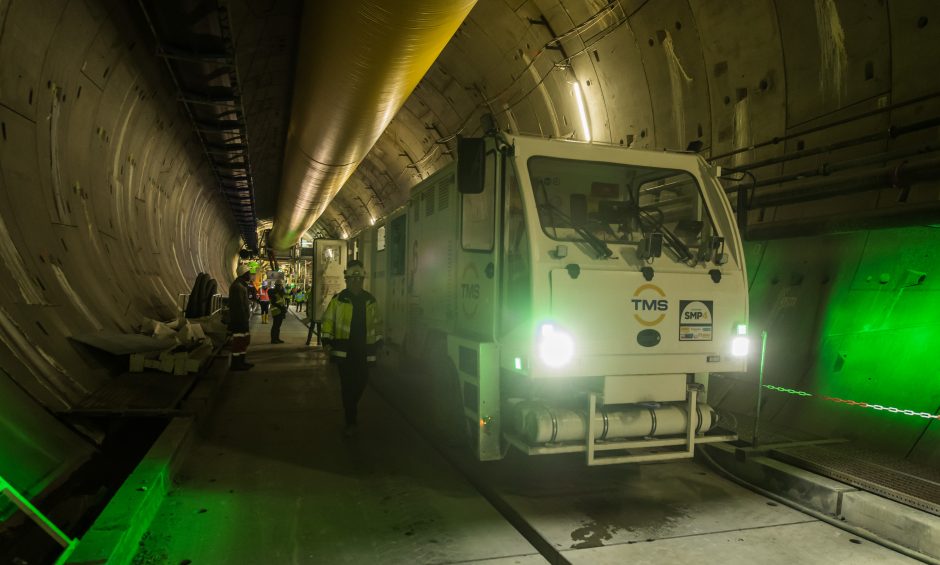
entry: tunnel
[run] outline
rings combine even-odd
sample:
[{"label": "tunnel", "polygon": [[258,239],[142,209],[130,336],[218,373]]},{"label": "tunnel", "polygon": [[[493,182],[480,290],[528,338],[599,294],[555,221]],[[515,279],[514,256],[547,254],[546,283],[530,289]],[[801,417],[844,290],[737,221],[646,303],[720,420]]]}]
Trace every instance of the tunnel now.
[{"label": "tunnel", "polygon": [[[301,255],[301,239],[345,242],[350,254],[375,243],[374,230],[402,211],[426,180],[455,162],[461,140],[498,132],[623,150],[699,156],[717,171],[743,244],[751,351],[744,373],[711,375],[707,401],[735,425],[738,442],[710,456],[755,483],[743,462],[759,442],[782,445],[776,459],[822,478],[800,492],[837,482],[923,515],[904,518],[909,538],[878,546],[937,563],[940,502],[940,340],[936,272],[940,239],[940,3],[925,0],[229,0],[0,0],[0,269],[8,278],[0,299],[0,492],[0,554],[15,563],[53,563],[65,539],[92,539],[95,517],[175,425],[179,404],[150,411],[106,408],[108,394],[142,397],[164,394],[179,403],[192,388],[172,389],[176,373],[126,386],[128,336],[186,316],[186,296],[197,291],[216,295],[219,310],[241,262],[286,262]],[[354,535],[330,556],[272,551],[265,562],[465,562],[451,554],[371,541],[375,553],[357,553]],[[612,529],[582,535],[564,549],[536,526],[516,527],[536,549],[508,549],[501,562],[587,562],[589,551],[611,544]],[[525,464],[540,478],[559,465],[571,482],[619,484],[643,472],[630,465],[590,471],[545,457]],[[127,563],[191,562],[156,550],[129,554]],[[470,483],[492,491],[502,475],[489,466]],[[739,563],[783,550],[756,540]],[[261,558],[218,554],[201,562],[252,563]],[[573,485],[547,477],[542,498]],[[653,486],[643,511],[659,515]],[[37,525],[57,523],[66,533],[58,538]],[[777,462],[757,474],[774,484]],[[272,438],[302,434],[285,423]],[[439,531],[433,544],[461,544]],[[291,330],[299,349],[307,328]],[[500,516],[521,514],[493,502]],[[276,354],[265,353],[265,362],[280,367]],[[273,524],[261,545],[277,538]],[[883,562],[875,553],[859,562]]]}]

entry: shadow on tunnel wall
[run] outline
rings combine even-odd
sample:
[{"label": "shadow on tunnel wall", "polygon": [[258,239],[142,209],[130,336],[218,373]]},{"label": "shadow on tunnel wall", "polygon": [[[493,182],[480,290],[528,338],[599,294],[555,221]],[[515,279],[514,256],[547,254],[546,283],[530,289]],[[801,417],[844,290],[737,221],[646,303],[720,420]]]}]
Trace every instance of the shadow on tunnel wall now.
[{"label": "shadow on tunnel wall", "polygon": [[[940,287],[934,278],[940,270],[940,227],[922,226],[837,234],[819,237],[748,243],[748,268],[751,294],[750,333],[757,337],[763,329],[768,332],[764,384],[789,390],[764,389],[761,420],[770,424],[795,429],[817,437],[849,438],[864,446],[895,456],[933,465],[940,463],[940,421],[925,416],[938,414],[940,399],[937,352],[940,348]],[[752,417],[755,411],[760,346],[752,356],[746,378],[715,387],[719,406]]]},{"label": "shadow on tunnel wall", "polygon": [[[207,167],[206,160],[159,61],[149,35],[140,34],[133,4],[107,0],[8,3],[0,12],[0,261],[5,283],[0,286],[0,474],[30,498],[47,488],[88,458],[96,443],[54,417],[85,399],[112,376],[71,344],[67,337],[101,331],[130,332],[146,317],[164,318],[174,311],[177,295],[187,291],[197,273],[203,271],[220,281],[230,281],[239,241],[234,221]],[[10,515],[10,505],[0,507],[0,520]]]}]

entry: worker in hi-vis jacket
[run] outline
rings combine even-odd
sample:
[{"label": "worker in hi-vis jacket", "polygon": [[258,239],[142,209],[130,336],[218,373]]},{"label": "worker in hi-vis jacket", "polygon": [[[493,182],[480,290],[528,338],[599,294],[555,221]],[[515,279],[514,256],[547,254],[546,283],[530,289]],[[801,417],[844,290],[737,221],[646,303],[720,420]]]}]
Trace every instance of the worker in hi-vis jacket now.
[{"label": "worker in hi-vis jacket", "polygon": [[375,297],[362,288],[366,273],[360,261],[354,260],[349,262],[344,273],[347,288],[333,296],[324,313],[321,326],[321,338],[332,360],[336,362],[339,370],[342,398],[346,427],[343,434],[349,437],[357,434],[357,406],[368,380],[368,364],[376,361],[376,352],[383,339],[379,329],[380,321]]}]

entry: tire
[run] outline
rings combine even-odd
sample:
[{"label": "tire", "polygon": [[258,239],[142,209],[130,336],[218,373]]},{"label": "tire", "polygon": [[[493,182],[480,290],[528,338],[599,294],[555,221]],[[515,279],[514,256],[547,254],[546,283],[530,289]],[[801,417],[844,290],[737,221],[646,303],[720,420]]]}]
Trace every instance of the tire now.
[{"label": "tire", "polygon": [[186,318],[191,318],[200,317],[200,305],[202,293],[208,277],[207,273],[199,273],[196,278],[192,288],[186,308],[185,314]]},{"label": "tire", "polygon": [[217,281],[213,278],[208,278],[208,279],[205,285],[203,294],[200,305],[201,307],[201,312],[200,317],[208,316],[211,314],[212,302],[212,296],[217,292],[218,286]]}]

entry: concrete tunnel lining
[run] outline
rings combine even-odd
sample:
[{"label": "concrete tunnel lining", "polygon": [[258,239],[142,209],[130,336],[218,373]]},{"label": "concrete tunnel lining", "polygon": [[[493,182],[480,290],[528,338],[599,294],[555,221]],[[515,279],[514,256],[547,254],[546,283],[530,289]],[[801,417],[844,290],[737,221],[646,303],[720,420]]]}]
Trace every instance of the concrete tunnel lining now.
[{"label": "concrete tunnel lining", "polygon": [[[790,135],[790,139],[733,154],[719,162],[734,167],[940,115],[940,80],[925,54],[940,51],[940,7],[931,2],[777,1],[710,3],[687,0],[620,0],[611,8],[568,0],[481,0],[313,227],[327,234],[352,236],[404,203],[410,188],[452,160],[455,134],[478,135],[478,115],[491,110],[503,128],[544,135],[580,137],[573,81],[582,85],[594,141],[644,148],[684,149],[690,141],[702,141],[704,155],[719,155]],[[170,318],[177,297],[201,271],[228,285],[240,246],[235,226],[134,6],[111,0],[51,0],[45,4],[11,1],[0,7],[0,254],[10,282],[0,290],[0,366],[4,370],[0,434],[8,450],[0,460],[0,473],[34,497],[71,472],[95,450],[93,443],[49,414],[77,403],[113,377],[75,347],[67,336],[105,329],[128,332],[144,317]],[[937,238],[937,182],[917,182],[908,203],[898,201],[898,188],[890,186],[813,202],[768,206],[749,212],[751,226],[808,229],[797,222],[834,214],[886,216],[912,204],[927,207],[916,223],[886,230],[858,229],[805,240],[794,237],[748,242],[753,322],[773,329],[769,369],[781,387],[821,390],[830,396],[936,412],[940,391],[929,372],[938,334],[932,278]],[[825,433],[861,437],[899,457],[929,464],[940,462],[940,431],[935,423],[806,402],[780,395],[768,397],[765,413],[771,420]],[[286,116],[285,95],[266,96],[263,78],[244,85],[250,135],[258,152],[270,152],[257,186],[260,220],[272,217],[286,132],[269,125],[259,107],[270,103]],[[766,177],[936,141],[936,128],[767,166],[756,172]],[[300,2],[260,5],[232,2],[240,65],[250,65],[252,48],[268,31],[253,24],[268,10],[296,9]],[[715,389],[723,406],[749,414],[753,391],[730,380]],[[908,270],[928,273],[925,284],[906,287],[901,282]],[[281,76],[290,69],[290,52],[268,63]],[[801,136],[800,132],[863,114],[867,117]],[[878,114],[871,111],[917,98],[922,101]],[[542,48],[564,34],[556,49]]]}]

